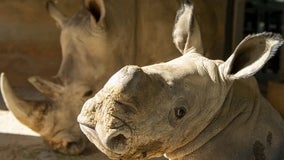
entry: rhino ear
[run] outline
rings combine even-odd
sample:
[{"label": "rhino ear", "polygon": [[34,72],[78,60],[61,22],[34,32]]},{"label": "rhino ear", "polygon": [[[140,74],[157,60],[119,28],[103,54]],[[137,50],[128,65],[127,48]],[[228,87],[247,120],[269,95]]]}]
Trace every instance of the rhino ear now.
[{"label": "rhino ear", "polygon": [[262,68],[269,59],[275,54],[277,50],[283,43],[283,39],[280,34],[266,33],[259,33],[261,34],[250,35],[245,38],[236,48],[232,55],[221,65],[220,64],[220,69],[226,79],[236,79],[245,78],[249,77],[253,75]]},{"label": "rhino ear", "polygon": [[96,23],[99,24],[103,23],[106,13],[105,4],[104,5],[104,0],[84,0],[84,4],[85,6],[90,12],[93,16],[93,21],[94,19]]},{"label": "rhino ear", "polygon": [[178,11],[176,16],[175,23],[172,35],[173,37],[173,41],[177,48],[182,54],[186,53],[189,49],[194,48],[198,52],[203,52],[202,45],[201,36],[198,24],[194,16],[194,9],[193,5],[190,0],[185,0]]},{"label": "rhino ear", "polygon": [[49,81],[39,77],[33,76],[34,77],[30,77],[28,80],[35,88],[49,98],[53,100],[54,100],[58,99],[61,95],[63,91],[63,86],[59,84],[57,84],[53,82]]},{"label": "rhino ear", "polygon": [[46,4],[46,7],[50,15],[56,22],[59,27],[62,28],[67,18],[66,16],[59,11],[55,4],[53,0],[48,0]]}]

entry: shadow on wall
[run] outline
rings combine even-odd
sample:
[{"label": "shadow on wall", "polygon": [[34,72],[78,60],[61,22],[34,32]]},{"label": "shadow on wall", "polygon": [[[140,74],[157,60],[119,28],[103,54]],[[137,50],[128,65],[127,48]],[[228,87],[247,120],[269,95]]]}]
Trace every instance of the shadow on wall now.
[{"label": "shadow on wall", "polygon": [[[0,91],[0,110],[7,110],[7,107],[5,105],[2,94]],[[1,85],[0,83],[0,87],[1,89]],[[1,82],[1,78],[0,80]]]},{"label": "shadow on wall", "polygon": [[[38,92],[35,88],[31,87],[17,87],[19,88],[14,88],[15,93],[20,97],[23,97],[24,99],[31,100],[39,100],[44,99],[44,96]],[[2,97],[2,92],[0,92],[0,110],[8,110],[8,109],[5,103],[4,102],[3,95]]]},{"label": "shadow on wall", "polygon": [[[27,80],[28,77],[34,75],[48,76],[55,75],[59,67],[61,59],[61,51],[59,39],[59,31],[54,21],[49,15],[45,7],[46,0],[12,0],[14,1],[6,0],[1,0],[0,7],[1,12],[0,17],[0,72],[5,72],[8,77],[10,77],[12,85],[18,87],[29,86]],[[60,0],[59,6],[66,14],[71,15],[78,9],[82,2],[77,0]]]}]

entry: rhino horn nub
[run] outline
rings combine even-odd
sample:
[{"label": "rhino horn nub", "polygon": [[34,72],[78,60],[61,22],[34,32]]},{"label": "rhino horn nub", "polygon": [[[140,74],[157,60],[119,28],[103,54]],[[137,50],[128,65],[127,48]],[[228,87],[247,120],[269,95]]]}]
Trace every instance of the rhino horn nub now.
[{"label": "rhino horn nub", "polygon": [[[160,86],[162,81],[156,80],[146,73],[142,68],[137,66],[130,65],[124,67],[110,78],[110,80],[106,83],[105,88],[111,90],[115,95],[116,93],[121,97],[129,97],[127,98],[129,101],[129,98],[134,97],[142,97],[144,98],[149,96],[148,92],[145,92],[145,90],[151,90],[153,93],[157,91]],[[137,99],[136,98],[137,103],[139,100]]]},{"label": "rhino horn nub", "polygon": [[7,79],[4,73],[1,73],[1,92],[5,103],[8,108],[14,115],[19,121],[28,126],[35,131],[39,132],[42,129],[40,129],[38,124],[41,122],[43,115],[42,113],[45,113],[47,106],[43,101],[33,102],[34,101],[23,100],[18,97],[14,92]]}]

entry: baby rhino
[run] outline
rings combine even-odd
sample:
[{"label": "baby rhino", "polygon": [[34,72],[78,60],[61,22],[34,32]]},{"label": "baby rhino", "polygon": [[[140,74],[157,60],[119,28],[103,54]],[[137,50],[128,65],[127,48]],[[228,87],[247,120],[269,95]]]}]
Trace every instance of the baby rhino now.
[{"label": "baby rhino", "polygon": [[225,62],[208,59],[192,49],[182,56],[168,62],[143,67],[133,66],[126,66],[112,76],[102,89],[92,98],[86,102],[78,118],[81,129],[93,144],[112,159],[122,160],[147,159],[164,155],[167,159],[176,160],[277,160],[284,160],[284,122],[280,115],[264,98],[260,93],[256,80],[252,77],[274,54],[283,42],[282,38],[279,34],[265,33],[247,36],[237,47],[234,52]]}]

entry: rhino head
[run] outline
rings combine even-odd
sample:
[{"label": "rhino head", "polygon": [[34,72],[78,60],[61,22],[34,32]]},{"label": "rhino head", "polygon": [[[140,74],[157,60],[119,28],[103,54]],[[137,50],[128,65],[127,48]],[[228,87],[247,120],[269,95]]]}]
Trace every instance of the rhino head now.
[{"label": "rhino head", "polygon": [[[85,6],[77,13],[73,17],[68,18],[57,9],[53,1],[47,1],[47,9],[52,18],[56,21],[59,27],[62,30],[60,39],[62,48],[62,60],[60,68],[57,74],[49,80],[36,76],[29,78],[29,82],[41,93],[46,97],[42,100],[25,100],[17,97],[4,74],[1,75],[1,91],[6,104],[9,109],[15,116],[18,120],[40,134],[51,148],[60,152],[68,154],[77,154],[82,152],[88,142],[81,132],[77,123],[76,118],[84,102],[95,93],[106,79],[116,65],[108,55],[115,47],[112,42],[106,43],[105,18],[105,8],[102,0],[91,0],[93,1],[84,0]],[[114,65],[105,65],[110,63]]]},{"label": "rhino head", "polygon": [[[222,121],[212,128],[207,126],[213,123],[223,109],[223,104],[233,84],[241,79],[245,79],[248,84],[256,82],[250,77],[254,74],[265,64],[283,42],[281,36],[269,33],[263,33],[246,37],[238,46],[232,55],[224,62],[223,61],[211,60],[192,50],[180,57],[168,62],[143,67],[133,66],[127,66],[123,68],[111,77],[102,89],[92,98],[87,101],[84,105],[78,119],[81,129],[92,143],[94,143],[100,150],[113,159],[147,159],[153,157],[157,157],[165,154],[171,159],[179,159],[193,150],[204,144],[213,137],[233,119],[237,114],[229,112],[229,120]],[[257,90],[257,85],[253,85],[253,90]],[[203,133],[208,129],[208,133]]]}]

